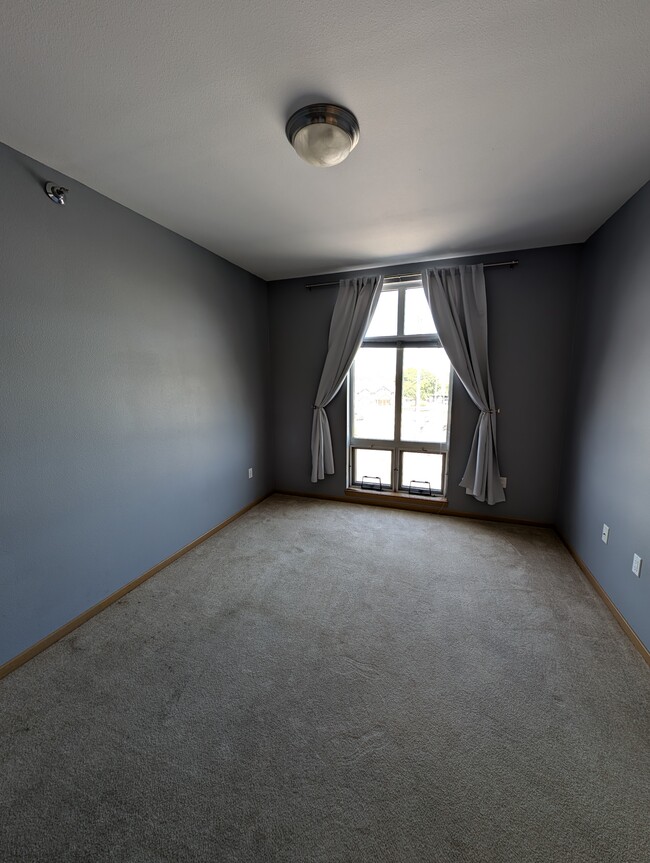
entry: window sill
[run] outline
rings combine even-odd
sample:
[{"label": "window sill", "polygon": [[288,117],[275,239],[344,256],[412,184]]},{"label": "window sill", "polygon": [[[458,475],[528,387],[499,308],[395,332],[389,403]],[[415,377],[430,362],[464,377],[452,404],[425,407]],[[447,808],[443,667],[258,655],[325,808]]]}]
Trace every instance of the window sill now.
[{"label": "window sill", "polygon": [[441,495],[431,496],[412,495],[404,492],[382,491],[363,489],[356,487],[348,487],[345,491],[345,496],[360,502],[430,512],[440,512],[448,506],[448,499]]}]

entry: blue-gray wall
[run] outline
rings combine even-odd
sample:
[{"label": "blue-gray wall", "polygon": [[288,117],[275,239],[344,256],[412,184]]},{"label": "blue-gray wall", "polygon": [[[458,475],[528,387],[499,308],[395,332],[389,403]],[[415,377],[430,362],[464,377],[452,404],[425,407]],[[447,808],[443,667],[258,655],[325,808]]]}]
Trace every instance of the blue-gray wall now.
[{"label": "blue-gray wall", "polygon": [[[573,412],[564,470],[559,523],[560,529],[646,646],[650,647],[650,187],[649,183],[601,227],[583,247],[576,351],[578,370],[574,384]],[[630,572],[634,552],[644,559],[641,579]],[[603,522],[611,527],[607,546],[600,541]]]},{"label": "blue-gray wall", "polygon": [[[264,282],[68,178],[0,145],[0,608],[0,663],[5,662],[269,490],[266,411],[268,355],[267,289]],[[72,190],[64,208],[50,202],[41,187],[45,180],[59,181]],[[247,467],[254,466],[255,478],[248,480]]]},{"label": "blue-gray wall", "polygon": [[[498,421],[500,472],[508,477],[507,502],[490,507],[468,496],[458,485],[464,470],[478,414],[462,386],[454,381],[448,498],[451,510],[494,515],[551,523],[555,521],[568,399],[573,324],[580,246],[565,246],[556,248],[511,252],[480,257],[485,261],[518,258],[521,264],[515,269],[486,269],[491,367],[497,405],[501,410]],[[275,485],[280,490],[340,496],[345,495],[346,389],[342,389],[328,409],[334,444],[336,474],[314,485],[310,481],[310,438],[312,406],[326,351],[329,325],[337,288],[308,291],[305,284],[335,281],[339,276],[273,282],[269,285]],[[385,274],[420,271],[425,264],[408,264],[382,270]]]}]

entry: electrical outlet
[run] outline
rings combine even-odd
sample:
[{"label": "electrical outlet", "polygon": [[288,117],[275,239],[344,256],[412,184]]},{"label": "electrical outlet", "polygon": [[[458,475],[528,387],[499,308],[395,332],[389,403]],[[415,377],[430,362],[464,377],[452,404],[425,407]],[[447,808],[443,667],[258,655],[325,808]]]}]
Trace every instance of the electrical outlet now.
[{"label": "electrical outlet", "polygon": [[638,577],[640,577],[642,561],[642,559],[636,552],[633,556],[632,573]]},{"label": "electrical outlet", "polygon": [[504,489],[507,487],[507,477],[503,476],[500,477],[501,484]]},{"label": "electrical outlet", "polygon": [[601,538],[603,543],[607,544],[608,542],[609,531],[609,527],[607,524],[603,524]]},{"label": "electrical outlet", "polygon": [[253,469],[251,466],[248,470],[248,478],[251,479],[253,478]]}]

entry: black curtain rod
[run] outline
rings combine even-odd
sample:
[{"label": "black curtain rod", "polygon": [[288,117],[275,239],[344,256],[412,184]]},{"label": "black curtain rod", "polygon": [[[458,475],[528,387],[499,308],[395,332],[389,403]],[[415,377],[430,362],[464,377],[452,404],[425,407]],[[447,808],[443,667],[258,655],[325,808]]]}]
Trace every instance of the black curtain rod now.
[{"label": "black curtain rod", "polygon": [[[519,260],[511,260],[509,261],[505,261],[483,264],[483,268],[500,267],[504,267],[513,268],[519,264]],[[403,280],[421,278],[422,272],[406,274],[391,276],[386,276],[386,280],[396,279]],[[335,282],[312,284],[305,285],[305,288],[309,290],[335,286],[339,286],[340,282]]]}]

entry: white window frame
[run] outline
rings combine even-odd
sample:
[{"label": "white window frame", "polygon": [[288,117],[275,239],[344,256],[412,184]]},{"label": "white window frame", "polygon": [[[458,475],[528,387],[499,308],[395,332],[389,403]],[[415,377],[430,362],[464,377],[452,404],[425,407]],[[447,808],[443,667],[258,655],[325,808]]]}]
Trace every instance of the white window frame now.
[{"label": "white window frame", "polygon": [[443,458],[442,479],[442,489],[431,489],[431,498],[446,498],[448,475],[448,464],[451,417],[453,370],[450,366],[450,373],[447,424],[447,440],[443,442],[427,443],[400,440],[402,395],[403,363],[403,348],[422,347],[443,349],[438,334],[404,335],[404,316],[406,291],[411,288],[422,287],[422,279],[394,280],[387,278],[383,283],[382,292],[396,291],[398,295],[398,310],[397,335],[364,338],[361,348],[382,347],[397,348],[395,403],[395,423],[393,440],[387,440],[353,437],[352,432],[352,421],[354,413],[354,362],[350,371],[348,393],[347,452],[348,456],[347,471],[348,488],[355,489],[365,488],[361,482],[354,482],[355,449],[373,449],[391,452],[391,487],[378,489],[375,485],[371,490],[399,494],[409,493],[409,489],[401,485],[402,457],[404,452],[441,454]]}]

